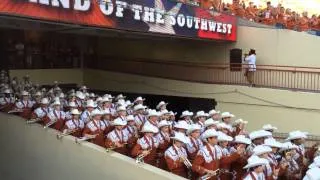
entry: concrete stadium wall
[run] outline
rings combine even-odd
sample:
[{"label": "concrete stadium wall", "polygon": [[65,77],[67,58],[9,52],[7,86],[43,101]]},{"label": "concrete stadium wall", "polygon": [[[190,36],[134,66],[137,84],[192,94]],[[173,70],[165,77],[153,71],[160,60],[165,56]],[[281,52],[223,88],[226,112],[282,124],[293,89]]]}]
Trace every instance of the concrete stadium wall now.
[{"label": "concrete stadium wall", "polygon": [[87,86],[94,89],[109,90],[113,91],[142,93],[151,94],[159,94],[179,96],[192,97],[214,98],[218,103],[217,108],[221,111],[229,111],[235,114],[238,118],[242,118],[249,121],[248,129],[253,130],[261,128],[263,124],[270,123],[278,127],[280,132],[288,132],[297,129],[307,131],[315,135],[320,135],[319,128],[320,110],[319,106],[320,98],[320,94],[315,93],[295,92],[291,91],[262,88],[253,88],[241,86],[223,85],[217,85],[194,83],[157,78],[153,78],[128,74],[93,70],[85,70],[84,75],[84,81]]},{"label": "concrete stadium wall", "polygon": [[145,164],[136,164],[134,160],[130,158],[117,153],[106,153],[104,149],[98,146],[88,143],[76,144],[72,136],[65,137],[61,140],[56,139],[57,132],[51,129],[46,130],[38,125],[26,125],[25,121],[18,117],[0,113],[0,128],[1,134],[0,139],[0,143],[2,143],[0,157],[0,179],[7,180],[23,180],[27,179],[40,180],[100,180],[104,179],[117,180],[140,180],[145,178],[154,180],[173,179],[177,180],[184,179],[177,176]]}]

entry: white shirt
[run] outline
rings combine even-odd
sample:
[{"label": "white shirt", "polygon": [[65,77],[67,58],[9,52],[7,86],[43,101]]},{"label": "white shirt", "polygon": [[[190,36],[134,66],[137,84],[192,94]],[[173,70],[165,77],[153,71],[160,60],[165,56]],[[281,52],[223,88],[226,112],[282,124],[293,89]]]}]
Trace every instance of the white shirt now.
[{"label": "white shirt", "polygon": [[36,109],[35,108],[34,112],[37,116],[38,118],[42,118],[46,116],[50,111],[49,108],[42,108],[40,107]]},{"label": "white shirt", "polygon": [[11,97],[12,98],[3,97],[1,98],[0,99],[0,105],[12,104],[15,103],[15,99]]},{"label": "white shirt", "polygon": [[85,124],[89,122],[90,120],[90,112],[87,110],[86,110],[81,114],[80,119],[81,120],[85,123]]},{"label": "white shirt", "polygon": [[160,144],[164,144],[166,140],[166,139],[163,138],[163,136],[166,138],[170,138],[170,135],[161,131],[155,136],[155,137]]},{"label": "white shirt", "polygon": [[253,179],[252,177],[249,173],[243,180],[256,180],[254,179],[259,180],[265,180],[266,179],[264,175],[264,173],[260,173],[258,174],[254,172],[250,173],[255,177]]},{"label": "white shirt", "polygon": [[49,112],[48,116],[50,119],[50,120],[54,121],[60,119],[65,119],[65,112],[61,111],[53,110]]},{"label": "white shirt", "polygon": [[100,129],[102,131],[104,131],[106,127],[104,123],[100,121],[94,120],[93,121],[89,121],[86,125],[86,128],[87,126],[90,130],[91,131],[93,132]]},{"label": "white shirt", "polygon": [[126,129],[123,129],[120,131],[116,129],[114,129],[114,130],[109,133],[108,132],[107,138],[111,140],[113,142],[127,142],[129,138],[130,135],[129,135],[128,131],[124,130]]},{"label": "white shirt", "polygon": [[78,128],[83,129],[84,127],[85,126],[83,121],[79,120],[68,120],[66,123],[67,128],[71,130]]},{"label": "white shirt", "polygon": [[248,64],[248,71],[256,71],[256,55],[252,54],[252,55],[246,57],[245,60]]},{"label": "white shirt", "polygon": [[[138,139],[137,143],[142,147],[142,149],[146,150],[151,148],[152,144],[153,141],[153,148],[156,148],[160,145],[159,144],[158,140],[154,137],[153,136],[151,140],[151,138],[148,138],[145,136],[143,137],[139,139]],[[146,138],[148,141],[148,142],[145,140]]]},{"label": "white shirt", "polygon": [[[213,161],[213,160],[217,160],[221,159],[223,155],[222,153],[222,149],[217,145],[214,146],[210,145],[209,144],[209,149],[207,149],[207,146],[204,146],[199,150],[198,155],[202,156],[206,162],[207,163],[209,163]],[[214,157],[212,157],[210,152],[208,151],[211,151]]]},{"label": "white shirt", "polygon": [[32,108],[35,103],[36,102],[32,101],[28,100],[29,101],[19,101],[16,103],[16,107],[20,109],[27,108]]},{"label": "white shirt", "polygon": [[[197,151],[198,150],[200,150],[203,146],[203,144],[201,140],[199,139],[201,138],[196,139],[191,137],[187,137],[188,139],[188,143],[186,145],[187,149],[189,153],[193,153]],[[198,147],[195,147],[196,146]]]},{"label": "white shirt", "polygon": [[138,114],[134,116],[136,125],[140,126],[146,122],[146,117],[144,115]]},{"label": "white shirt", "polygon": [[188,157],[185,148],[181,147],[181,148],[170,146],[172,147],[170,147],[166,150],[164,155],[166,156],[164,157],[168,157],[174,161],[175,161],[179,159],[179,157],[183,157],[187,158]]}]

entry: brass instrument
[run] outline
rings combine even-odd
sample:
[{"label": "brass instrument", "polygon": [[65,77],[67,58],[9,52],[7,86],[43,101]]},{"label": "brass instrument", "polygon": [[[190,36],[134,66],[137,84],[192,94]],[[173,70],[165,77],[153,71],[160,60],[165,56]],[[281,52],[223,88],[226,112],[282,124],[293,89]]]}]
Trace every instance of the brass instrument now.
[{"label": "brass instrument", "polygon": [[10,111],[8,111],[8,114],[16,113],[20,113],[23,112],[23,109],[14,109]]},{"label": "brass instrument", "polygon": [[187,157],[183,156],[179,157],[182,159],[185,166],[189,169],[193,168],[192,167],[192,164]]},{"label": "brass instrument", "polygon": [[150,153],[152,150],[151,148],[149,151],[148,149],[148,154],[147,155],[141,154],[136,157],[136,163],[144,163],[144,157],[145,157],[150,154]]},{"label": "brass instrument", "polygon": [[73,129],[73,130],[68,131],[64,133],[61,133],[57,134],[57,139],[62,139],[62,138],[71,134],[77,131],[77,129]]},{"label": "brass instrument", "polygon": [[220,173],[220,169],[216,169],[218,170],[213,171],[212,175],[210,172],[210,174],[206,174],[200,177],[199,180],[207,180],[214,176],[216,176]]},{"label": "brass instrument", "polygon": [[85,141],[96,138],[93,136],[89,136],[91,137],[86,137],[76,138],[75,141],[76,143],[80,144]]},{"label": "brass instrument", "polygon": [[28,124],[31,124],[36,123],[40,121],[42,121],[42,119],[40,118],[33,118],[35,119],[31,119],[25,122]]},{"label": "brass instrument", "polygon": [[[119,147],[113,146],[109,148],[106,148],[106,152],[108,152],[112,151],[117,148]],[[129,143],[123,143],[123,145],[127,145]]]},{"label": "brass instrument", "polygon": [[46,129],[57,122],[57,120],[52,120],[54,121],[51,121],[44,126],[44,129]]}]

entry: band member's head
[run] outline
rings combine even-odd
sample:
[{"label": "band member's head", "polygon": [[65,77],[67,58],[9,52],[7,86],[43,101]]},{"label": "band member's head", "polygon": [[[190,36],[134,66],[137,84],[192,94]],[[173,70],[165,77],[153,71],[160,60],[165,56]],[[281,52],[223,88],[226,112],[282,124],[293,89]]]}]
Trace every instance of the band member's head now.
[{"label": "band member's head", "polygon": [[257,145],[261,145],[264,144],[264,140],[270,137],[272,137],[272,134],[270,132],[263,130],[257,130],[259,131],[254,131],[249,134],[249,136],[253,144]]},{"label": "band member's head", "polygon": [[125,106],[118,106],[117,108],[117,112],[118,116],[126,116],[127,115],[126,108]]},{"label": "band member's head", "polygon": [[188,135],[196,139],[200,138],[201,132],[201,126],[197,124],[192,124],[187,131],[187,135]]},{"label": "band member's head", "polygon": [[138,105],[139,104],[143,105],[143,102],[146,100],[140,96],[136,98],[134,102],[134,103]]},{"label": "band member's head", "polygon": [[80,113],[78,109],[74,109],[72,110],[71,111],[72,119],[77,120],[79,120],[80,116],[81,113]]},{"label": "band member's head", "polygon": [[252,143],[250,139],[245,137],[244,135],[237,135],[239,136],[235,136],[234,141],[236,149],[237,148],[240,146],[244,146],[246,147],[250,145]]},{"label": "band member's head", "polygon": [[213,145],[217,145],[218,141],[218,132],[212,129],[208,129],[210,130],[206,130],[203,134],[203,137],[202,137],[208,144]]},{"label": "band member's head", "polygon": [[12,94],[11,90],[9,89],[5,89],[4,91],[4,95],[6,98],[10,98]]},{"label": "band member's head", "polygon": [[170,127],[170,123],[166,120],[163,120],[159,122],[158,126],[161,132],[165,133],[169,133],[170,132],[169,125]]},{"label": "band member's head", "polygon": [[248,121],[244,121],[243,119],[238,119],[234,121],[234,126],[239,129],[242,130],[244,130],[246,124],[248,124]]},{"label": "band member's head", "polygon": [[126,127],[127,123],[126,121],[121,119],[122,118],[116,118],[113,122],[113,126],[116,128],[114,129],[121,130],[124,128],[125,125]]},{"label": "band member's head", "polygon": [[41,101],[42,93],[39,91],[35,93],[34,96],[35,101],[38,103]]},{"label": "band member's head", "polygon": [[160,114],[161,113],[159,113],[155,110],[149,110],[148,113],[148,119],[153,122],[158,122],[158,121]]},{"label": "band member's head", "polygon": [[219,120],[220,118],[220,111],[212,110],[210,111],[209,112],[209,117],[210,117],[214,120]]},{"label": "band member's head", "polygon": [[268,131],[272,133],[276,130],[277,130],[277,127],[273,126],[270,124],[265,124],[267,125],[263,125],[262,129],[266,131]]},{"label": "band member's head", "polygon": [[181,118],[188,121],[191,120],[192,115],[193,117],[193,112],[189,112],[188,110],[184,111],[183,111],[180,117]]},{"label": "band member's head", "polygon": [[279,142],[272,138],[267,138],[269,139],[265,139],[264,144],[265,146],[269,146],[272,150],[272,153],[277,154],[280,149],[281,147],[282,149],[282,143]]},{"label": "band member's head", "polygon": [[297,152],[298,146],[295,145],[290,142],[286,142],[282,144],[282,149],[281,147],[280,152],[282,156],[283,157],[287,160],[289,161],[294,157]]},{"label": "band member's head", "polygon": [[307,137],[308,133],[299,131],[293,131],[291,132],[290,132],[288,137],[287,140],[292,142],[294,144],[299,146],[300,145],[304,144],[305,140]]},{"label": "band member's head", "polygon": [[112,100],[107,97],[103,97],[101,101],[100,101],[102,104],[102,108],[106,109],[107,108],[111,108],[112,104]]},{"label": "band member's head", "polygon": [[30,96],[29,92],[25,91],[22,91],[21,95],[22,97],[23,102],[24,101],[28,101],[29,100],[29,96]]},{"label": "band member's head", "polygon": [[218,144],[219,142],[220,147],[225,148],[227,148],[229,143],[230,142],[234,139],[232,137],[227,135],[224,133],[219,133],[218,140]]},{"label": "band member's head", "polygon": [[166,107],[168,103],[166,103],[163,101],[159,102],[159,103],[156,107],[157,110],[162,111],[166,109],[168,107]]},{"label": "band member's head", "polygon": [[160,111],[160,117],[161,115],[160,119],[162,119],[169,120],[170,114],[170,112],[166,109]]},{"label": "band member's head", "polygon": [[151,138],[155,135],[154,134],[158,133],[159,132],[158,128],[152,125],[148,124],[144,124],[144,126],[142,128],[141,133],[144,133],[144,136]]},{"label": "band member's head", "polygon": [[76,94],[74,93],[70,93],[68,97],[70,103],[71,102],[76,100]]},{"label": "band member's head", "polygon": [[93,100],[87,100],[85,104],[86,110],[90,112],[91,112],[95,109],[94,108],[98,107],[97,106]]},{"label": "band member's head", "polygon": [[52,108],[57,111],[60,111],[61,107],[61,105],[60,101],[55,100],[52,104]]},{"label": "band member's head", "polygon": [[185,121],[179,121],[174,125],[174,129],[177,133],[178,132],[185,134],[186,134],[186,133],[189,128],[189,124]]},{"label": "band member's head", "polygon": [[79,102],[83,102],[85,99],[85,94],[79,91],[77,92],[76,93],[76,100],[81,101]]},{"label": "band member's head", "polygon": [[126,118],[127,122],[129,126],[135,126],[135,119],[133,115],[128,115]]},{"label": "band member's head", "polygon": [[187,139],[185,135],[186,134],[180,133],[175,133],[174,137],[171,137],[171,138],[173,141],[173,145],[179,148],[183,147],[186,143],[187,145]]},{"label": "band member's head", "polygon": [[136,113],[137,114],[138,114],[142,115],[144,112],[146,107],[141,104],[138,104],[134,106],[134,110]]},{"label": "band member's head", "polygon": [[260,158],[257,156],[254,155],[252,156],[248,159],[248,163],[247,164],[244,168],[244,169],[248,169],[250,173],[251,172],[255,172],[257,174],[263,173],[264,171],[264,167],[269,163],[268,160],[261,158]]},{"label": "band member's head", "polygon": [[108,122],[111,118],[111,114],[110,110],[103,110],[101,111],[102,115],[102,119],[104,120],[108,120]]},{"label": "band member's head", "polygon": [[206,118],[208,115],[203,111],[199,111],[197,112],[195,117],[197,122],[199,121],[203,123],[205,122]]},{"label": "band member's head", "polygon": [[71,112],[73,109],[77,109],[77,106],[75,102],[73,101],[72,101],[68,103],[68,107]]},{"label": "band member's head", "polygon": [[92,111],[91,114],[90,113],[92,119],[95,120],[101,120],[102,116],[102,112],[100,110],[96,109]]},{"label": "band member's head", "polygon": [[222,122],[226,123],[227,124],[231,124],[232,118],[236,117],[235,116],[229,112],[223,112],[221,115]]},{"label": "band member's head", "polygon": [[48,107],[49,101],[47,98],[42,98],[40,103],[40,107],[43,108],[44,108]]},{"label": "band member's head", "polygon": [[88,89],[86,86],[81,86],[79,89],[79,91],[83,93],[87,93]]},{"label": "band member's head", "polygon": [[177,114],[172,111],[170,111],[169,114],[169,119],[167,120],[174,122],[176,118],[175,117],[176,115]]},{"label": "band member's head", "polygon": [[216,121],[211,118],[207,119],[204,123],[204,127],[207,129],[205,130],[209,129],[212,129],[217,130],[217,126],[219,123],[219,121]]},{"label": "band member's head", "polygon": [[218,129],[222,132],[226,134],[230,134],[231,131],[232,133],[232,126],[228,125],[228,124],[221,122],[223,123],[219,123],[217,126]]},{"label": "band member's head", "polygon": [[262,145],[259,145],[257,146],[253,149],[253,155],[255,155],[261,158],[267,159],[270,152],[271,154],[272,150],[270,147]]},{"label": "band member's head", "polygon": [[249,52],[249,55],[256,55],[256,51],[253,49],[252,48]]}]

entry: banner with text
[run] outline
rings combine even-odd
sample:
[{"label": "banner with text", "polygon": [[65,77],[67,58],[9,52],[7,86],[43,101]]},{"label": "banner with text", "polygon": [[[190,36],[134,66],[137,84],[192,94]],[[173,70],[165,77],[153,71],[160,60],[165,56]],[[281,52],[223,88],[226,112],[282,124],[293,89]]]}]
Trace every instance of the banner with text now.
[{"label": "banner with text", "polygon": [[218,13],[213,11],[168,0],[1,0],[0,7],[0,14],[11,15],[26,17],[37,19],[77,24],[134,31],[141,32],[146,32],[159,33],[185,37],[210,39],[232,41],[236,41],[237,28],[236,17],[229,15]]}]

